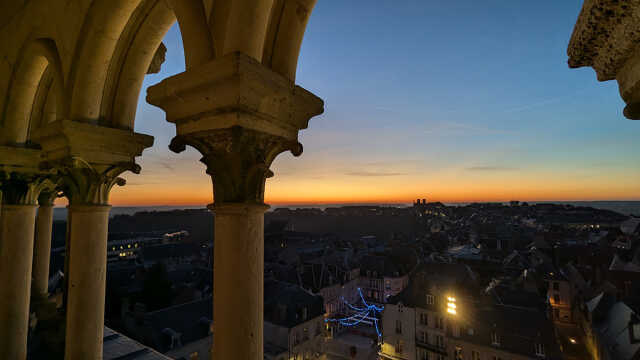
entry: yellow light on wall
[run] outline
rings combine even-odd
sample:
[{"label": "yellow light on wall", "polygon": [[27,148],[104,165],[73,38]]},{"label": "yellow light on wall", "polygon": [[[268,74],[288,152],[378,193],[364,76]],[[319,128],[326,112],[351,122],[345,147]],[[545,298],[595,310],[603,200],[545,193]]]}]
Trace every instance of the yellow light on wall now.
[{"label": "yellow light on wall", "polygon": [[447,299],[447,311],[449,314],[456,315],[457,313],[456,297],[448,296]]}]

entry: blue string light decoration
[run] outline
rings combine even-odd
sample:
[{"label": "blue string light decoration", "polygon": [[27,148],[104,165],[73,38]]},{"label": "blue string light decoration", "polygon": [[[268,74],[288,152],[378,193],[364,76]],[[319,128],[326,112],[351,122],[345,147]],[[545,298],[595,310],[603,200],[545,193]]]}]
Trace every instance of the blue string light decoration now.
[{"label": "blue string light decoration", "polygon": [[364,298],[361,289],[357,288],[363,306],[354,306],[348,302],[342,297],[343,302],[355,313],[345,318],[331,318],[325,319],[325,322],[336,322],[343,326],[351,327],[362,323],[375,326],[375,330],[380,338],[382,335],[378,325],[379,318],[376,316],[383,311],[384,307],[373,304],[368,304]]}]

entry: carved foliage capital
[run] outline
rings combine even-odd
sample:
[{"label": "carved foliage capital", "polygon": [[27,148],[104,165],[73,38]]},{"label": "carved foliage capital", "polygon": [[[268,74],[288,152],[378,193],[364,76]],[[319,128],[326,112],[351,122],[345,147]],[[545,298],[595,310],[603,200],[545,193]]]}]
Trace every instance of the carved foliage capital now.
[{"label": "carved foliage capital", "polygon": [[0,188],[2,191],[2,201],[4,204],[17,205],[36,205],[39,197],[43,193],[56,193],[57,189],[58,183],[51,174],[29,173],[12,172],[0,171]]},{"label": "carved foliage capital", "polygon": [[52,162],[44,165],[50,168],[60,177],[60,186],[64,195],[69,199],[70,204],[77,205],[108,205],[110,191],[114,185],[122,186],[127,182],[118,176],[125,171],[131,171],[137,174],[140,172],[140,166],[132,162],[126,162],[109,165],[96,166],[89,163],[80,158],[74,157],[60,161]]},{"label": "carved foliage capital", "polygon": [[207,172],[212,178],[215,203],[241,203],[262,204],[264,200],[265,181],[274,174],[268,169],[278,154],[290,150],[294,156],[299,156],[302,152],[302,146],[299,142],[282,137],[237,126],[229,128],[198,132],[175,137],[170,144],[170,149],[178,153],[183,151],[188,144],[198,150],[203,156],[201,160],[207,167]]}]

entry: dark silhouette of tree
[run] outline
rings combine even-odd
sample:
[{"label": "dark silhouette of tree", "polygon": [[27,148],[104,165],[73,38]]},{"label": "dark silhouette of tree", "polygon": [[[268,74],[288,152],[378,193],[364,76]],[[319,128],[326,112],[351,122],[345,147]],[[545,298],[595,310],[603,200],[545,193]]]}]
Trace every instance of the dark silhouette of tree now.
[{"label": "dark silhouette of tree", "polygon": [[169,306],[172,304],[173,296],[172,285],[168,277],[167,269],[163,263],[155,263],[148,271],[144,280],[142,294],[142,302],[146,305],[147,311],[155,311]]}]

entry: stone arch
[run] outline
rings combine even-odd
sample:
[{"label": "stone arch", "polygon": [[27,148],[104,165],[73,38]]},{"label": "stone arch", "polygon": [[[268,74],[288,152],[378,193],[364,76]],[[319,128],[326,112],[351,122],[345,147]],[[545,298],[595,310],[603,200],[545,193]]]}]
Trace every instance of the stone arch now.
[{"label": "stone arch", "polygon": [[[204,64],[218,57],[237,51],[245,53],[294,82],[299,51],[308,19],[316,0],[293,1],[289,0],[221,0],[212,2],[207,0],[138,0],[94,5],[90,10],[76,57],[78,63],[72,71],[72,98],[71,119],[125,129],[133,129],[138,98],[144,77],[156,51],[166,33],[177,19],[182,36],[187,70]],[[115,7],[108,18],[100,22],[89,20],[95,17],[95,13],[104,13],[107,6]],[[109,29],[107,35],[98,29]]]},{"label": "stone arch", "polygon": [[37,122],[36,118],[41,112],[33,112],[37,105],[46,107],[49,113],[53,112],[55,118],[60,118],[66,115],[67,104],[65,96],[65,86],[60,57],[55,42],[48,38],[40,38],[26,43],[20,57],[19,63],[13,73],[9,88],[9,97],[4,110],[4,134],[1,142],[8,144],[24,144],[28,142],[29,132],[32,121]]},{"label": "stone arch", "polygon": [[271,68],[276,72],[295,82],[297,66],[300,49],[308,21],[317,0],[290,1],[284,0],[275,0],[273,6],[270,17],[268,30],[262,59],[262,63]]},{"label": "stone arch", "polygon": [[169,8],[166,1],[157,1],[148,1],[140,5],[131,16],[127,25],[121,36],[109,66],[101,107],[101,118],[111,119],[110,126],[123,129],[133,129],[139,95],[143,80],[148,71],[150,64],[166,33],[175,22],[175,16],[173,10]]},{"label": "stone arch", "polygon": [[143,0],[97,0],[92,3],[85,17],[80,36],[77,43],[74,58],[75,63],[70,72],[69,83],[71,97],[70,110],[70,119],[80,121],[103,125],[109,125],[109,121],[100,117],[103,96],[111,62],[117,46],[125,28],[135,10]]}]

